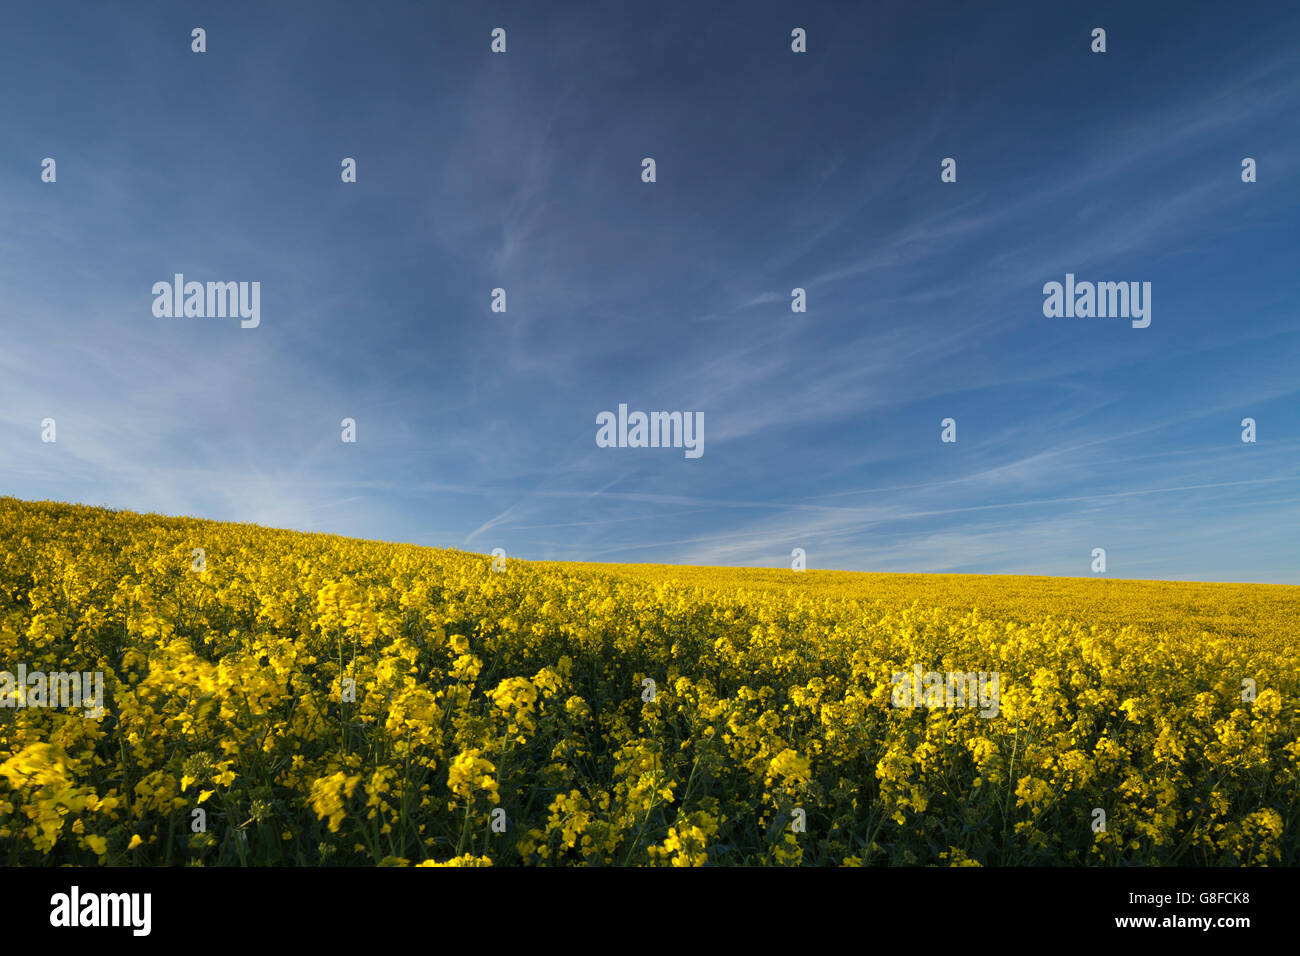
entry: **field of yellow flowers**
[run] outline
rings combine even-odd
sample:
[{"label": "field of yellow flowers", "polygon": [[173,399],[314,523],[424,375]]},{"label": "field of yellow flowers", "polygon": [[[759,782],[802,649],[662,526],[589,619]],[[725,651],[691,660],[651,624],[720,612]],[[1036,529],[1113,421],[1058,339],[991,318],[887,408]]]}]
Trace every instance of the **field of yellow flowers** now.
[{"label": "field of yellow flowers", "polygon": [[[486,555],[0,497],[0,671],[102,672],[104,715],[13,698],[0,712],[0,863],[7,865],[764,865],[1297,864],[1299,857],[1300,587],[985,576],[895,575],[507,561],[498,571]],[[922,670],[1000,674],[998,716],[961,706],[895,706],[893,674]]]}]

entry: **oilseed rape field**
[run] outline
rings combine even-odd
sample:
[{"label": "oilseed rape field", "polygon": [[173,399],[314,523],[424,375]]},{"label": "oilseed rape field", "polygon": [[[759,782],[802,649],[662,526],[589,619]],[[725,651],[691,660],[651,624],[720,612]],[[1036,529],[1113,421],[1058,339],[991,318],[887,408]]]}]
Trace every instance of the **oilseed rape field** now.
[{"label": "oilseed rape field", "polygon": [[0,498],[0,861],[9,866],[90,865],[502,866],[521,865],[1294,865],[1299,859],[1300,587],[1268,585],[548,563],[191,519]]}]

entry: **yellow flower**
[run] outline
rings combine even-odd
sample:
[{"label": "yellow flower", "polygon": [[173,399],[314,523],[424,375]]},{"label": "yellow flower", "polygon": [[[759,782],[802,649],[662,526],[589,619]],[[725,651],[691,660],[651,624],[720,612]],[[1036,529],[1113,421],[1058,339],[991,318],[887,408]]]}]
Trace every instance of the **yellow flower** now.
[{"label": "yellow flower", "polygon": [[499,803],[499,798],[496,781],[490,776],[496,769],[494,764],[481,756],[481,750],[474,748],[457,754],[451,763],[448,776],[448,786],[451,791],[459,796],[468,799],[475,790],[485,792],[492,803]]}]

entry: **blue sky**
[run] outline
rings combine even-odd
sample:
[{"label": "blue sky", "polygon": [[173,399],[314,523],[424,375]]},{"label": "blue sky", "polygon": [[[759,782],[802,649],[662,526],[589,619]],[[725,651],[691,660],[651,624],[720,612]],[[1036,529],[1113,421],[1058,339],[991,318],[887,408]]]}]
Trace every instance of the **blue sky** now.
[{"label": "blue sky", "polygon": [[[303,4],[173,3],[20,5],[0,41],[0,493],[553,559],[787,567],[800,546],[810,568],[1089,575],[1092,548],[1105,547],[1110,577],[1300,582],[1300,314],[1300,8],[1134,4]],[[1152,323],[1044,317],[1042,285],[1070,272],[1082,280],[1152,282]],[[618,408],[704,412],[704,456],[689,461],[679,449],[597,448],[595,415]],[[151,286],[178,273],[199,281],[260,281],[261,323],[153,316]],[[358,182],[340,182],[341,158],[357,159]],[[957,159],[957,183],[939,182],[942,158]],[[808,53],[790,52],[792,28],[807,29]],[[489,51],[492,28],[507,29],[507,53]],[[191,28],[207,30],[207,53],[191,53]],[[1241,182],[1242,157],[1257,160],[1258,183]],[[339,441],[343,417],[357,420],[357,443]],[[792,288],[807,289],[807,313],[790,311]],[[506,288],[508,312],[489,311],[494,287]],[[944,417],[957,420],[957,443],[939,441]],[[40,181],[42,158],[57,160],[57,183]],[[1257,420],[1258,442],[1241,442],[1242,418]],[[1107,53],[1089,51],[1096,26],[1107,29]],[[657,160],[657,183],[640,181],[645,156]],[[40,441],[43,418],[56,419],[57,442]]]}]

